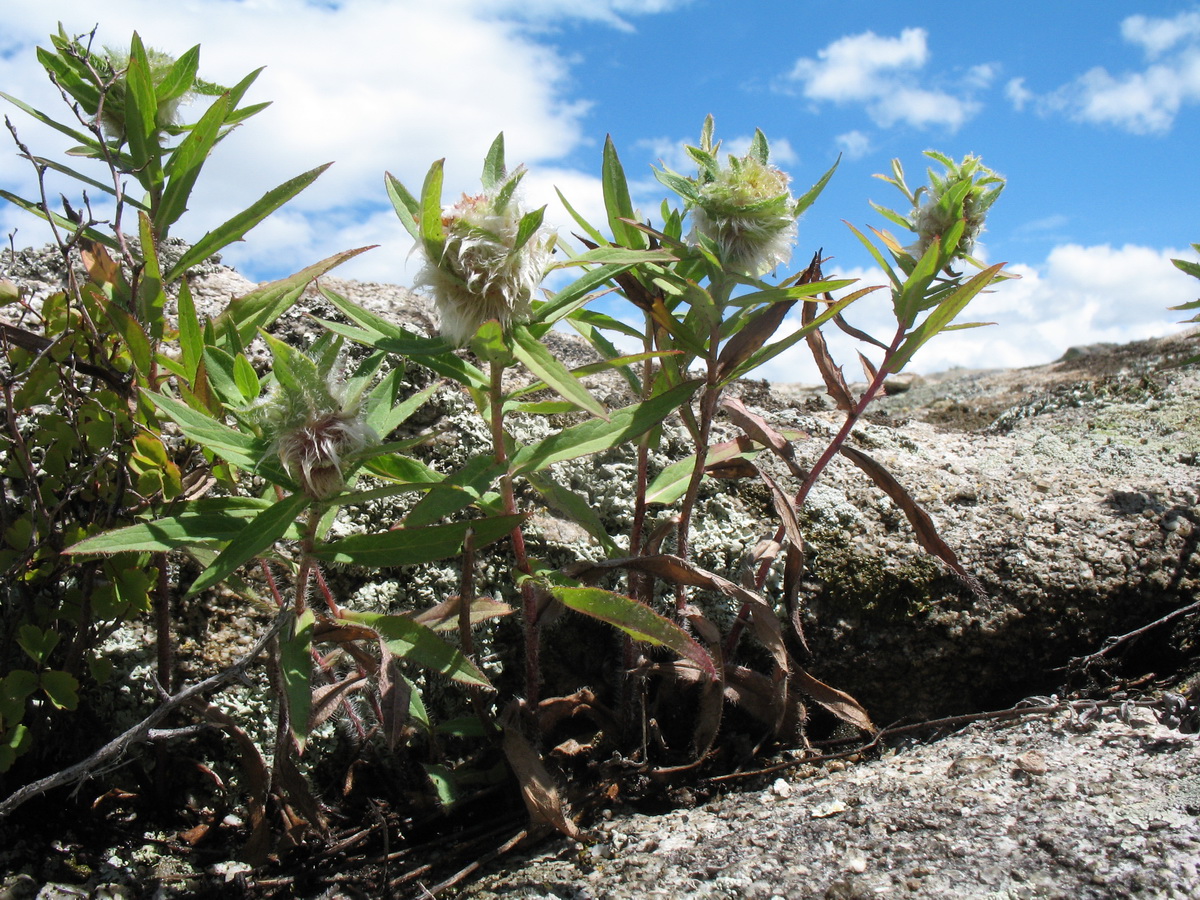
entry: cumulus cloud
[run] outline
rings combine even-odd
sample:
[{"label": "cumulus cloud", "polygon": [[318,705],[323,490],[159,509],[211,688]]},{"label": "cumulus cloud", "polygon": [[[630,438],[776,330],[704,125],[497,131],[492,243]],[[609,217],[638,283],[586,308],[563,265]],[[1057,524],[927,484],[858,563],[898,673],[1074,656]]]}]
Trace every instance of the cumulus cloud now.
[{"label": "cumulus cloud", "polygon": [[834,141],[840,151],[845,154],[848,159],[855,160],[863,157],[871,150],[871,142],[869,136],[858,130],[853,130],[837,136]]},{"label": "cumulus cloud", "polygon": [[[954,132],[982,108],[967,92],[956,95],[940,89],[921,85],[917,77],[930,60],[927,31],[920,28],[906,28],[896,37],[881,36],[870,31],[840,38],[817,52],[816,57],[797,59],[786,80],[799,85],[800,94],[812,101],[863,105],[870,116],[882,128],[901,123],[920,128],[939,126]],[[996,66],[982,63],[972,68],[960,82],[961,87],[975,89],[988,86],[996,75]]]},{"label": "cumulus cloud", "polygon": [[[208,163],[180,234],[193,240],[286,179],[333,159],[337,163],[287,207],[288,213],[227,252],[227,261],[265,275],[362,243],[389,243],[391,257],[405,256],[409,237],[393,225],[382,184],[385,169],[417,189],[431,161],[446,156],[446,197],[477,188],[480,163],[495,134],[504,129],[510,164],[555,165],[587,141],[580,123],[588,105],[575,94],[571,59],[543,38],[545,31],[574,18],[628,29],[635,17],[676,9],[690,0],[603,0],[582,4],[559,0],[447,0],[434,5],[416,0],[345,0],[333,5],[291,0],[194,0],[165,6],[155,0],[114,0],[105,4],[99,44],[125,45],[136,27],[149,45],[177,54],[197,43],[202,44],[201,76],[230,85],[261,64],[267,66],[247,97],[248,102],[273,101],[270,107],[227,138]],[[59,117],[66,110],[34,60],[33,50],[62,22],[73,33],[92,28],[97,8],[84,0],[61,0],[52,11],[33,3],[6,6],[0,45],[0,83],[5,91]],[[17,113],[11,117],[35,153],[55,157],[71,142]],[[27,197],[37,190],[31,166],[7,153],[0,153],[0,186]],[[346,274],[384,276],[378,250],[347,265]],[[18,218],[27,242],[41,242],[36,222]]]},{"label": "cumulus cloud", "polygon": [[1136,134],[1161,134],[1169,131],[1182,107],[1200,103],[1200,12],[1185,12],[1169,19],[1135,15],[1122,20],[1121,35],[1127,42],[1140,48],[1147,64],[1141,69],[1113,73],[1104,67],[1094,67],[1067,84],[1036,98],[1020,81],[1010,82],[1009,97],[1019,111],[1033,98],[1041,114],[1062,113],[1077,121],[1115,127]]},{"label": "cumulus cloud", "polygon": [[[1196,299],[1197,282],[1177,270],[1169,260],[1196,257],[1192,251],[1125,246],[1064,244],[1054,248],[1040,264],[1016,263],[1008,268],[1021,279],[1002,283],[993,292],[976,297],[960,319],[996,324],[938,335],[918,352],[909,367],[912,371],[929,373],[954,368],[1008,368],[1044,364],[1058,358],[1070,347],[1103,342],[1121,343],[1179,332],[1181,315],[1166,308]],[[890,338],[895,328],[887,290],[868,295],[849,308],[847,320],[880,339]],[[759,374],[770,380],[820,384],[820,375],[802,345],[773,360]],[[848,379],[858,379],[857,348],[878,363],[881,353],[861,345],[836,329],[825,331],[834,360],[844,365]],[[885,277],[878,269],[860,269],[826,274],[860,278],[860,285],[885,284]],[[783,327],[798,327],[798,317],[790,317]]]}]

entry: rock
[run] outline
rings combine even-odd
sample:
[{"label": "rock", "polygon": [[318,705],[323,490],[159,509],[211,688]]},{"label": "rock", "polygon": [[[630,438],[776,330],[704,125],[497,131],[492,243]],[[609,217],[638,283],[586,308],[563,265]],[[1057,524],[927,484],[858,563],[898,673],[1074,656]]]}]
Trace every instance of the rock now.
[{"label": "rock", "polygon": [[1075,710],[1050,715],[974,724],[950,737],[831,773],[814,767],[791,779],[789,791],[764,804],[756,793],[732,793],[688,811],[616,817],[623,845],[593,864],[566,850],[566,841],[550,841],[529,854],[506,859],[459,896],[473,900],[498,900],[502,897],[573,897],[582,900],[694,899],[731,897],[860,898],[882,896],[981,898],[1007,897],[1182,898],[1200,896],[1200,740],[1154,723],[1126,724],[1110,712],[1083,724]]}]

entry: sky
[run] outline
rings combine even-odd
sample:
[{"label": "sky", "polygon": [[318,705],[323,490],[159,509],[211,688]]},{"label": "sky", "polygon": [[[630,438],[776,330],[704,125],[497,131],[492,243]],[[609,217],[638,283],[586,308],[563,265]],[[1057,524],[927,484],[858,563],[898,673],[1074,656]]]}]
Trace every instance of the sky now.
[{"label": "sky", "polygon": [[[869,202],[903,209],[902,195],[873,176],[900,159],[912,185],[922,181],[928,148],[959,158],[974,153],[1009,182],[989,218],[977,255],[1020,276],[972,302],[964,318],[996,324],[938,336],[912,360],[914,372],[1037,365],[1054,360],[1070,347],[1176,333],[1185,314],[1166,309],[1200,296],[1200,283],[1175,270],[1171,258],[1197,259],[1191,244],[1200,241],[1200,3],[1171,1],[1076,4],[898,3],[887,0],[507,0],[145,0],[6,0],[0,39],[0,89],[50,113],[67,113],[33,55],[60,23],[72,34],[98,29],[99,44],[125,48],[135,28],[148,45],[175,55],[200,43],[202,78],[229,85],[265,65],[247,100],[273,104],[229,137],[209,162],[177,233],[193,240],[286,179],[326,162],[336,162],[311,188],[225,253],[224,260],[257,281],[280,277],[342,250],[378,243],[335,275],[410,285],[421,265],[387,200],[382,173],[390,171],[417,193],[431,161],[446,158],[445,202],[477,190],[482,159],[497,132],[504,131],[509,164],[525,163],[524,201],[530,209],[548,203],[547,218],[567,240],[573,225],[555,197],[555,186],[592,222],[601,221],[600,160],[606,133],[614,139],[639,209],[651,217],[667,194],[651,173],[658,164],[691,174],[682,146],[697,142],[704,116],[712,114],[726,151],[742,152],[757,127],[771,140],[772,162],[791,175],[794,193],[804,193],[841,154],[837,174],[801,220],[790,272],[820,249],[829,259],[824,273],[879,285],[885,280],[846,225],[888,227]],[[846,318],[861,329],[888,339],[896,327],[885,291],[851,306]],[[36,190],[32,169],[0,132],[0,187],[28,197]],[[0,100],[22,140],[41,156],[62,153],[66,140]],[[0,201],[0,233],[20,246],[44,243],[49,235],[38,220]],[[802,345],[757,373],[774,381],[820,381]],[[857,369],[854,341],[831,332],[832,352],[853,379]],[[603,310],[634,321],[634,310],[606,298]]]}]

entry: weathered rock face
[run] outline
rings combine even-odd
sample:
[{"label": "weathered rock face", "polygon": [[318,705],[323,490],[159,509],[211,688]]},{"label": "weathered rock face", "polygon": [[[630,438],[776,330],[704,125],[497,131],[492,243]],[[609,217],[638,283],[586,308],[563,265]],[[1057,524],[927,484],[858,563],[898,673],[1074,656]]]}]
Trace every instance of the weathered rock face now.
[{"label": "weathered rock face", "polygon": [[1200,774],[1200,742],[1155,723],[1148,711],[1138,710],[1124,722],[1107,712],[1085,724],[1071,711],[1016,722],[978,723],[942,741],[853,766],[811,767],[788,773],[754,793],[734,793],[698,807],[655,816],[619,815],[601,824],[597,841],[582,853],[557,839],[527,856],[509,859],[462,894],[474,900],[571,897],[580,900],[743,898],[750,900],[848,900],[884,896],[923,898],[1188,898],[1200,892]]},{"label": "weathered rock face", "polygon": [[[950,372],[937,377],[912,379],[876,402],[850,443],[884,465],[932,517],[940,533],[985,590],[978,597],[920,548],[901,510],[846,459],[835,459],[800,512],[809,546],[805,620],[812,673],[859,698],[878,722],[1001,706],[1026,693],[1051,691],[1067,679],[1058,669],[1113,636],[1147,623],[1196,597],[1200,565],[1200,370],[1163,367],[1195,350],[1192,340],[1181,338],[1081,349],[1048,366],[1008,371]],[[743,553],[775,529],[774,512],[757,483],[722,481],[705,486],[693,542],[703,565],[732,576]],[[843,420],[816,388],[750,382],[736,387],[746,405],[779,428],[797,428],[813,436],[796,447],[802,463],[814,461]],[[632,453],[615,451],[562,469],[560,476],[588,497],[619,536],[627,525]],[[379,313],[425,334],[437,327],[430,302],[402,287],[324,278],[322,284]],[[448,387],[419,419],[421,427],[442,428],[449,438],[433,449],[466,454],[479,433],[468,405]],[[1200,644],[1185,622],[1147,634],[1138,648],[1148,669],[1167,674]],[[200,312],[214,313],[255,286],[227,267],[211,266],[191,280]],[[578,529],[551,515],[538,516],[530,539],[567,559],[601,553]],[[309,315],[336,319],[337,313],[313,290],[275,325],[283,337],[303,344],[317,331]],[[578,365],[591,353],[582,343],[552,332],[554,351]],[[29,285],[41,272],[36,254],[14,262],[11,274]],[[672,461],[687,448],[669,432],[657,465]],[[610,403],[630,402],[615,378],[596,389]],[[797,487],[781,466],[774,473],[782,484]],[[49,254],[44,281],[58,278]],[[708,607],[715,618],[732,612]]]},{"label": "weathered rock face", "polygon": [[[927,564],[897,510],[847,464],[830,471],[818,504],[852,510],[837,535],[814,541],[813,566],[822,579],[810,600],[812,641],[819,671],[854,693],[880,717],[937,714],[1002,705],[1032,691],[1048,691],[1064,680],[1050,670],[1099,647],[1106,636],[1124,633],[1195,599],[1200,565],[1197,549],[1200,432],[1195,424],[1200,400],[1200,378],[1195,371],[1161,368],[1188,350],[1183,340],[1162,340],[1079,353],[1049,366],[1006,372],[951,374],[880,401],[871,424],[855,433],[856,444],[884,464],[933,517],[942,535],[984,587],[987,596],[977,599]],[[1180,659],[1163,656],[1147,667],[1166,675]],[[1170,645],[1168,628],[1146,642],[1160,653]],[[1191,641],[1180,631],[1173,646]]]}]

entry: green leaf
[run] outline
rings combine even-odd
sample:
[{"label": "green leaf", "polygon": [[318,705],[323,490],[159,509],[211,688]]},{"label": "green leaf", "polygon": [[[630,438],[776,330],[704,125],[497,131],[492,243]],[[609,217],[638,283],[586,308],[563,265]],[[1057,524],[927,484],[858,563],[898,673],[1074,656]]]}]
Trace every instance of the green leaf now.
[{"label": "green leaf", "polygon": [[481,180],[485,191],[492,191],[504,181],[506,176],[504,136],[502,131],[495,139],[491,146],[485,159]]},{"label": "green leaf", "polygon": [[307,740],[312,706],[311,674],[313,662],[311,650],[315,623],[315,615],[312,609],[307,609],[285,626],[284,636],[279,643],[280,672],[282,677],[292,735],[302,752]]},{"label": "green leaf", "polygon": [[129,312],[114,302],[107,302],[105,306],[105,311],[115,333],[119,335],[128,347],[136,372],[144,378],[149,378],[152,356],[149,340],[143,327]]},{"label": "green leaf", "polygon": [[303,290],[315,279],[341,264],[372,248],[364,247],[338,253],[285,278],[264,285],[245,295],[231,301],[227,307],[214,321],[214,327],[220,332],[229,325],[235,328],[240,342],[245,347],[256,335],[259,328],[267,328],[298,299]]},{"label": "green leaf", "polygon": [[52,629],[43,630],[34,624],[24,624],[18,629],[17,643],[26,654],[39,666],[45,665],[50,655],[61,640],[59,633]]},{"label": "green leaf", "polygon": [[837,160],[824,174],[802,197],[798,199],[793,209],[793,215],[798,217],[816,200],[827,184],[840,164],[841,154],[839,154]]},{"label": "green leaf", "polygon": [[420,239],[427,258],[436,266],[442,259],[447,238],[441,217],[441,199],[443,180],[444,159],[433,162],[426,177],[422,189],[419,225]]},{"label": "green leaf", "polygon": [[390,199],[399,219],[414,240],[421,241],[420,223],[420,204],[398,179],[390,173],[385,173],[385,186]]},{"label": "green leaf", "polygon": [[376,632],[393,655],[412,662],[426,669],[440,673],[456,681],[490,690],[492,686],[484,674],[459,650],[446,642],[431,629],[405,616],[344,611],[342,617],[347,621],[362,625]]},{"label": "green leaf", "polygon": [[355,535],[332,542],[317,544],[313,552],[314,557],[327,562],[359,565],[369,567],[389,567],[425,563],[460,554],[468,528],[474,531],[476,547],[484,546],[506,536],[525,520],[524,514],[493,517],[449,524],[411,528],[399,528],[379,533]]},{"label": "green leaf", "polygon": [[26,669],[13,669],[0,682],[0,718],[9,722],[18,721],[23,717],[25,700],[37,690],[39,681],[36,673]]},{"label": "green leaf", "polygon": [[513,457],[512,470],[515,475],[539,471],[557,462],[593,454],[620,444],[630,442],[657,425],[691,398],[699,386],[700,381],[690,381],[676,386],[653,398],[613,412],[607,421],[594,419],[568,428],[534,445],[521,448]]},{"label": "green leaf", "polygon": [[223,581],[250,559],[263,554],[292,528],[301,512],[310,505],[311,499],[302,493],[294,493],[276,502],[245,524],[239,532],[193,583],[187,592],[189,596],[197,594]]},{"label": "green leaf", "polygon": [[[167,283],[173,282],[183,276],[188,268],[201,262],[216,253],[229,244],[239,240],[260,222],[315,181],[333,163],[327,163],[281,184],[266,193],[255,203],[200,238],[181,258],[166,276]],[[359,250],[349,252],[352,256]]]},{"label": "green leaf", "polygon": [[[125,552],[155,552],[203,547],[215,547],[235,539],[245,528],[247,521],[255,518],[271,506],[271,501],[255,498],[214,498],[192,502],[179,514],[111,530],[85,539],[62,551],[68,554],[111,554]],[[300,539],[300,529],[294,528],[284,533],[289,539]]]},{"label": "green leaf", "polygon": [[32,743],[32,733],[24,724],[19,724],[12,727],[6,734],[0,733],[0,758],[0,775],[9,770],[17,758],[27,752]]},{"label": "green leaf", "polygon": [[[683,496],[686,491],[695,467],[696,454],[691,455],[672,464],[663,469],[647,488],[645,502],[649,504],[671,504]],[[739,457],[752,460],[756,452],[747,452],[736,440],[709,446],[705,461],[706,467],[728,462]]]},{"label": "green leaf", "polygon": [[609,242],[589,223],[579,214],[567,200],[561,191],[556,186],[555,191],[562,205],[593,243],[604,245]]},{"label": "green leaf", "polygon": [[127,69],[124,81],[126,86],[124,117],[125,133],[133,163],[131,172],[148,191],[155,193],[162,177],[156,122],[158,107],[150,64],[145,48],[138,33],[133,32]]},{"label": "green leaf", "polygon": [[178,57],[160,83],[156,92],[160,103],[183,97],[193,86],[198,71],[200,54],[200,45],[195,45]]},{"label": "green leaf", "polygon": [[998,263],[983,270],[961,286],[939,304],[907,337],[897,353],[888,360],[886,367],[887,373],[894,374],[899,373],[919,348],[934,336],[948,327],[952,321],[974,297],[992,283],[994,277],[1002,270],[1004,263]]},{"label": "green leaf", "polygon": [[[187,437],[230,462],[248,471],[256,471],[285,487],[292,483],[280,466],[272,466],[267,456],[267,446],[265,442],[229,427],[201,412],[195,410],[181,402],[165,395],[144,391],[144,395],[161,411],[175,422]],[[284,482],[276,481],[282,475]]]},{"label": "green leaf", "polygon": [[636,218],[629,192],[626,177],[611,136],[607,135],[603,151],[602,172],[602,190],[609,224],[614,237],[614,242],[627,247],[642,249],[648,247],[648,240],[645,235],[623,221]]},{"label": "green leaf", "polygon": [[201,170],[220,136],[222,126],[232,109],[233,101],[229,94],[223,94],[207,109],[202,117],[189,130],[179,145],[171,154],[165,168],[167,181],[155,218],[156,226],[162,234],[183,215]]},{"label": "green leaf", "polygon": [[401,402],[393,405],[393,398],[403,379],[404,373],[399,369],[392,369],[371,392],[368,407],[369,411],[366,422],[380,437],[384,438],[405,421],[418,409],[426,403],[441,387],[442,383],[435,381],[420,391],[411,395]]},{"label": "green leaf", "polygon": [[419,501],[404,519],[405,529],[427,525],[438,521],[480,500],[507,468],[489,454],[482,454],[471,459],[458,471],[448,476],[430,489],[427,495]]},{"label": "green leaf", "polygon": [[590,617],[609,623],[637,641],[668,648],[681,657],[693,662],[715,681],[720,677],[710,654],[678,625],[637,600],[601,588],[569,587],[551,584],[548,590],[567,607]]},{"label": "green leaf", "polygon": [[204,342],[194,302],[188,282],[185,278],[180,282],[178,298],[178,324],[180,349],[186,378],[189,384],[195,389],[197,375],[204,351]]},{"label": "green leaf", "polygon": [[114,251],[119,251],[119,245],[113,237],[90,227],[80,229],[76,223],[65,217],[56,213],[47,214],[40,204],[28,201],[6,190],[0,189],[0,197],[20,208],[46,221],[51,222],[66,234],[72,234],[79,230],[84,236],[93,241],[97,242]]},{"label": "green leaf", "polygon": [[545,499],[551,508],[565,514],[582,527],[599,543],[606,554],[611,557],[622,555],[622,551],[608,533],[595,509],[585,497],[561,485],[547,472],[526,474],[527,480]]},{"label": "green leaf", "polygon": [[77,708],[79,699],[78,695],[79,683],[75,677],[64,671],[50,670],[40,674],[40,686],[53,705],[58,709],[73,710]]},{"label": "green leaf", "polygon": [[239,354],[234,358],[232,374],[235,384],[245,402],[249,403],[257,399],[261,392],[261,384],[258,376],[244,354]]},{"label": "green leaf", "polygon": [[546,205],[522,216],[518,226],[518,231],[510,254],[514,254],[523,248],[541,227],[545,215]]},{"label": "green leaf", "polygon": [[598,417],[607,420],[608,414],[603,406],[542,343],[535,338],[525,326],[518,325],[513,328],[513,341],[512,352],[529,370],[563,398]]}]

